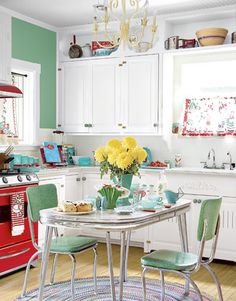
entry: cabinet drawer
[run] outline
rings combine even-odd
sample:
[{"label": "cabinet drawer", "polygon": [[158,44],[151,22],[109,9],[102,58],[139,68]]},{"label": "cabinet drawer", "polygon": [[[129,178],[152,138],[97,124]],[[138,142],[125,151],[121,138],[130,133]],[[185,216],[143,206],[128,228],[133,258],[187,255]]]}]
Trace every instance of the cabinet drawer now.
[{"label": "cabinet drawer", "polygon": [[31,241],[32,240],[21,243],[20,243],[0,249],[0,274],[13,269],[26,265],[31,256],[36,252],[36,250],[33,246]]}]

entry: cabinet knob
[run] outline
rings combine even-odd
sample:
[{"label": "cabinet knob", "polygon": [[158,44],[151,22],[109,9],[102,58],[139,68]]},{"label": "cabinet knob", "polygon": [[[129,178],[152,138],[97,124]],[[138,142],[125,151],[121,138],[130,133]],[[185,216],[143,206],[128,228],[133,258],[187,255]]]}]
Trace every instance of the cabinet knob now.
[{"label": "cabinet knob", "polygon": [[88,127],[89,125],[88,124],[84,124],[84,127]]},{"label": "cabinet knob", "polygon": [[118,123],[118,126],[121,127],[122,125],[122,123]]},{"label": "cabinet knob", "polygon": [[152,242],[150,240],[146,240],[146,243],[149,244]]},{"label": "cabinet knob", "polygon": [[198,199],[197,202],[198,203],[200,204],[202,201],[201,199]]},{"label": "cabinet knob", "polygon": [[82,177],[82,181],[86,181],[86,177]]},{"label": "cabinet knob", "polygon": [[81,179],[80,178],[76,178],[76,180],[78,183]]},{"label": "cabinet knob", "polygon": [[197,203],[197,199],[193,199],[193,203]]},{"label": "cabinet knob", "polygon": [[154,122],[153,127],[158,127],[158,125],[159,124],[155,123]]},{"label": "cabinet knob", "polygon": [[62,189],[64,186],[64,184],[62,184],[61,187]]},{"label": "cabinet knob", "polygon": [[126,126],[122,126],[122,129],[126,129]]},{"label": "cabinet knob", "polygon": [[94,126],[91,124],[88,125],[90,128]]}]

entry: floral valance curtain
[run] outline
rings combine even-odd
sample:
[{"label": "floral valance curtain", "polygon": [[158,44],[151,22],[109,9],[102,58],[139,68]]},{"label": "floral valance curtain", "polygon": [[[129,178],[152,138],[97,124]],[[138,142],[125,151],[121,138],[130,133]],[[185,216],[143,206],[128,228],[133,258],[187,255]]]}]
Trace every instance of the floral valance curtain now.
[{"label": "floral valance curtain", "polygon": [[224,136],[229,135],[236,136],[236,97],[209,97],[211,98],[186,99],[185,105],[185,109],[182,136]]}]

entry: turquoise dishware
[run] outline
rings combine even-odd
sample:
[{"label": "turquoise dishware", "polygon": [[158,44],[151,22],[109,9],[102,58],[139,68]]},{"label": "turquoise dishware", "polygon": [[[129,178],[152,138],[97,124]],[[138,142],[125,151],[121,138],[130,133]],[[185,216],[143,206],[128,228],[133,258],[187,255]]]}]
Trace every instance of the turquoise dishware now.
[{"label": "turquoise dishware", "polygon": [[28,163],[30,164],[34,164],[34,157],[28,157]]},{"label": "turquoise dishware", "polygon": [[145,200],[141,201],[141,203],[140,203],[143,209],[154,209],[156,207],[157,203],[155,200],[147,199],[143,199]]},{"label": "turquoise dishware", "polygon": [[78,160],[78,165],[81,166],[91,166],[91,158],[89,157],[79,157]]},{"label": "turquoise dishware", "polygon": [[14,160],[14,165],[18,165],[22,164],[22,160],[21,162],[22,158],[22,155],[20,154],[13,154],[14,158],[13,162]]},{"label": "turquoise dishware", "polygon": [[164,192],[167,200],[169,204],[176,204],[177,200],[179,200],[184,194],[183,190],[180,188],[179,188],[177,193],[173,191],[169,190],[165,190]]},{"label": "turquoise dishware", "polygon": [[21,164],[23,164],[24,165],[29,164],[29,157],[27,156],[22,156],[21,159]]},{"label": "turquoise dishware", "polygon": [[157,203],[160,202],[161,198],[160,196],[156,195],[152,195],[147,198],[152,201]]}]

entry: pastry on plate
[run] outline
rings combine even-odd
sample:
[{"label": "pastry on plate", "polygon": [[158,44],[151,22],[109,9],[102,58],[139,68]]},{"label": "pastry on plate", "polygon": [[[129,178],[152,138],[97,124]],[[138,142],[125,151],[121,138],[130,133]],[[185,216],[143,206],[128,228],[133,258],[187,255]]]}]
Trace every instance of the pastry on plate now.
[{"label": "pastry on plate", "polygon": [[88,212],[93,210],[93,205],[91,203],[87,202],[80,202],[76,205],[77,211],[78,212]]},{"label": "pastry on plate", "polygon": [[61,208],[63,212],[77,212],[77,208],[75,204],[71,202],[65,202],[64,204],[60,206],[60,210]]}]

